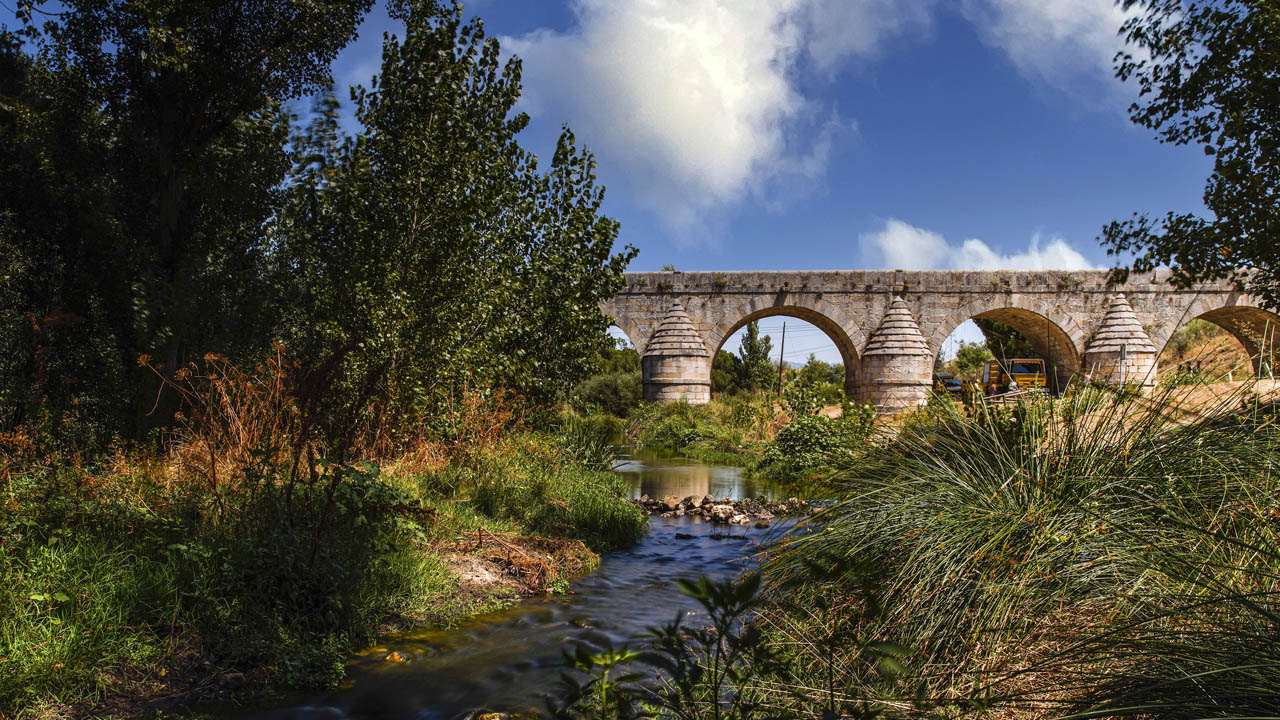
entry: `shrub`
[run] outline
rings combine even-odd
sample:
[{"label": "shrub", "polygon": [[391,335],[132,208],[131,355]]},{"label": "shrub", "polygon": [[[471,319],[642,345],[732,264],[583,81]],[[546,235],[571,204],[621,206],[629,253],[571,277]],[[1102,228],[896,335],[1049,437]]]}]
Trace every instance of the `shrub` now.
[{"label": "shrub", "polygon": [[602,411],[618,417],[626,417],[639,405],[643,397],[641,375],[639,371],[613,373],[593,376],[579,384],[572,392],[570,402],[574,409],[580,412]]},{"label": "shrub", "polygon": [[822,415],[800,415],[778,431],[776,438],[764,451],[752,469],[753,473],[766,478],[780,481],[805,479],[819,472],[848,462],[865,446],[871,431],[874,412],[869,417],[860,407],[847,404],[848,415],[833,419]]},{"label": "shrub", "polygon": [[493,450],[471,470],[461,492],[469,494],[476,510],[490,517],[511,521],[539,533],[580,539],[594,550],[601,551],[625,547],[638,541],[647,532],[647,516],[628,500],[628,488],[620,478],[612,473],[564,464],[564,458],[544,447],[521,449],[519,443],[513,443]]}]

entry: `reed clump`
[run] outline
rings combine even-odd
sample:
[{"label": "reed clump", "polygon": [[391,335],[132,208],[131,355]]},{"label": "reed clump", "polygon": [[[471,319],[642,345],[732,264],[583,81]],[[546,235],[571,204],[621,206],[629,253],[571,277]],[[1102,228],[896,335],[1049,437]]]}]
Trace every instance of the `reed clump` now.
[{"label": "reed clump", "polygon": [[[1101,388],[1080,388],[1060,399],[1032,398],[1013,406],[979,408],[971,415],[952,405],[939,405],[904,423],[898,435],[839,472],[833,481],[841,499],[776,548],[765,569],[778,601],[765,608],[760,619],[802,664],[839,675],[833,684],[848,696],[896,694],[920,705],[1028,716],[1259,717],[1280,714],[1280,483],[1275,473],[1280,454],[1277,404],[1247,387],[1191,412],[1176,388],[1137,398]],[[855,663],[833,671],[829,644],[816,641],[831,629],[812,617],[812,608],[834,605],[857,609],[838,614],[846,637],[897,643],[912,650],[888,689],[883,678]]]}]

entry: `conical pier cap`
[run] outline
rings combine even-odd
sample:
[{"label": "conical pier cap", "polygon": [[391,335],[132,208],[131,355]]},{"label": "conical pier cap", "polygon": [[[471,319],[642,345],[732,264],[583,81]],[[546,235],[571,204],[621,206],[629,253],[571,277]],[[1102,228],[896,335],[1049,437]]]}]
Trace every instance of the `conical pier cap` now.
[{"label": "conical pier cap", "polygon": [[872,336],[863,354],[864,357],[879,355],[919,355],[928,356],[932,354],[906,302],[901,297],[894,297],[880,325]]}]

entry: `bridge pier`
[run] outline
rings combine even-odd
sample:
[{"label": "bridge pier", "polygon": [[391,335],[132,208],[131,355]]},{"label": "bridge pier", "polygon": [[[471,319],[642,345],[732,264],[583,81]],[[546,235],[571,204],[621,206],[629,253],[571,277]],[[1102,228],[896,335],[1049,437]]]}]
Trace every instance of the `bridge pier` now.
[{"label": "bridge pier", "polygon": [[907,305],[900,297],[895,297],[876,331],[872,335],[863,354],[856,396],[856,401],[873,404],[878,412],[891,414],[923,404],[931,391],[934,357]]},{"label": "bridge pier", "polygon": [[1118,292],[1113,295],[1102,321],[1095,333],[1088,343],[1085,355],[1085,370],[1093,381],[1111,384],[1135,384],[1145,389],[1155,386],[1157,378],[1157,364],[1159,353],[1136,316],[1124,293]]},{"label": "bridge pier", "polygon": [[647,344],[641,357],[643,398],[647,402],[706,404],[711,400],[710,382],[711,362],[710,355],[683,306],[678,300],[672,299],[663,319]]}]

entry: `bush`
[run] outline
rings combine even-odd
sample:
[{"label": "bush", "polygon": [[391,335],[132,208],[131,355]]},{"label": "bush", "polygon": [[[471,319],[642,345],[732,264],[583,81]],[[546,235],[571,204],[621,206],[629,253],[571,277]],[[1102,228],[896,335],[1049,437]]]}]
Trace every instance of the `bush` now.
[{"label": "bush", "polygon": [[614,373],[592,376],[578,385],[571,394],[570,405],[579,412],[588,413],[594,411],[602,411],[618,417],[626,417],[639,405],[643,397],[641,372],[636,371]]},{"label": "bush", "polygon": [[873,426],[874,411],[868,414],[864,406],[856,406],[846,402],[845,415],[835,419],[821,415],[801,415],[778,431],[776,438],[764,451],[752,468],[754,474],[777,481],[792,481],[805,479],[823,470],[833,468],[850,462],[860,450],[865,448]]},{"label": "bush", "polygon": [[[126,667],[162,667],[176,649],[193,647],[215,666],[248,670],[261,667],[281,686],[322,686],[337,683],[346,653],[373,639],[380,622],[390,614],[421,614],[453,584],[434,557],[421,552],[421,528],[395,510],[407,500],[368,469],[339,485],[331,500],[320,487],[296,488],[291,499],[278,486],[238,498],[214,520],[200,506],[208,496],[175,496],[152,484],[157,479],[141,473],[107,476],[45,474],[25,477],[16,485],[15,506],[0,525],[5,553],[0,553],[0,605],[15,609],[0,624],[0,707],[15,707],[35,701],[75,702],[94,691],[101,678]],[[101,487],[77,491],[75,484]]]},{"label": "bush", "polygon": [[627,436],[634,447],[660,452],[673,453],[708,461],[728,464],[749,465],[766,442],[771,440],[778,424],[778,413],[772,397],[760,394],[750,395],[745,394],[713,401],[707,405],[692,406],[685,403],[642,405],[627,422]]},{"label": "bush", "polygon": [[487,516],[516,523],[535,532],[580,539],[595,551],[615,549],[633,544],[647,532],[647,516],[628,500],[628,488],[618,476],[609,472],[587,469],[570,462],[561,449],[533,436],[526,436],[495,448],[474,459],[458,492],[468,498],[477,511]]}]

